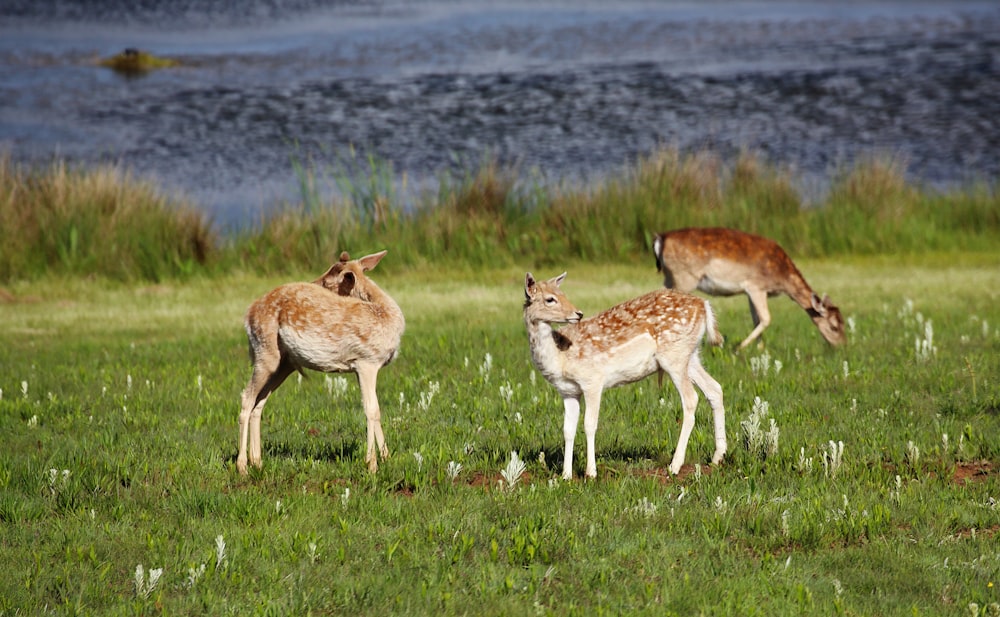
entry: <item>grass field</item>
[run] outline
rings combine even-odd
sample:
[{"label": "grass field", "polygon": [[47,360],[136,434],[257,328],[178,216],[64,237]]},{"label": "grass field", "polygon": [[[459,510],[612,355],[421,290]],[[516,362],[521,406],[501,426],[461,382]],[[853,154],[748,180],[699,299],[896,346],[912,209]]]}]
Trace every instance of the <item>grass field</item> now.
[{"label": "grass field", "polygon": [[[51,277],[11,283],[0,309],[0,429],[8,438],[0,456],[0,537],[5,574],[0,579],[0,615],[75,614],[288,615],[292,614],[587,615],[1000,615],[1000,254],[954,252],[905,258],[871,257],[799,261],[816,291],[829,293],[849,321],[849,346],[829,349],[803,312],[786,298],[771,299],[774,320],[762,347],[732,352],[751,327],[746,299],[713,299],[728,346],[704,350],[704,365],[725,389],[730,454],[719,468],[708,465],[713,445],[709,407],[702,399],[686,465],[678,478],[666,473],[679,431],[679,398],[669,385],[659,389],[654,378],[605,393],[597,439],[598,479],[582,481],[582,439],[578,439],[576,481],[562,482],[562,401],[531,366],[521,313],[524,270],[545,278],[569,270],[564,290],[587,315],[662,284],[652,265],[528,264],[479,271],[401,268],[390,253],[371,277],[396,298],[408,318],[401,356],[380,373],[379,392],[391,458],[372,476],[364,466],[364,422],[354,377],[294,376],[270,400],[263,419],[264,467],[243,479],[235,471],[239,394],[250,374],[241,317],[252,299],[285,280],[312,277],[322,271],[264,278],[239,273],[156,284]],[[770,447],[749,446],[753,414],[766,431],[774,419]],[[513,450],[527,465],[519,480],[504,475]],[[359,246],[352,255],[384,248]]]}]

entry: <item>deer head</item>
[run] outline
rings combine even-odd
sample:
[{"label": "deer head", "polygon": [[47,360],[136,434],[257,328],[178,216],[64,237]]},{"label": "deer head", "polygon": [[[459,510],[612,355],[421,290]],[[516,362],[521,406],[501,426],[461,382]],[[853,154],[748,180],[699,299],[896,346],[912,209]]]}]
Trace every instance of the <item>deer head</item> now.
[{"label": "deer head", "polygon": [[838,307],[834,305],[826,294],[821,298],[814,292],[811,297],[811,308],[808,312],[812,320],[828,343],[835,346],[846,343],[846,334],[844,330],[844,321]]},{"label": "deer head", "polygon": [[574,323],[579,322],[583,315],[568,299],[559,287],[562,281],[566,277],[566,273],[545,281],[536,281],[530,272],[525,277],[525,316],[533,322],[558,323]]},{"label": "deer head", "polygon": [[368,280],[364,273],[374,268],[388,252],[384,250],[352,261],[347,251],[341,253],[339,260],[330,267],[327,272],[314,282],[342,296],[353,296],[363,300],[368,300],[368,294],[363,283]]}]

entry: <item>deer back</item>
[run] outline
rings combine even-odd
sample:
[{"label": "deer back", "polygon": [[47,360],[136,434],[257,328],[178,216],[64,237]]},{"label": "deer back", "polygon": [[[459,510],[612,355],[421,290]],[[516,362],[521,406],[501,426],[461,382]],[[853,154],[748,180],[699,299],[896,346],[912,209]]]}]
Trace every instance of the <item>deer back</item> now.
[{"label": "deer back", "polygon": [[653,241],[658,269],[671,279],[693,281],[693,284],[679,285],[682,290],[689,291],[696,286],[711,295],[729,295],[743,292],[748,286],[762,289],[771,294],[786,293],[794,298],[798,298],[811,291],[794,263],[781,246],[771,239],[727,228],[687,228],[658,234]]}]

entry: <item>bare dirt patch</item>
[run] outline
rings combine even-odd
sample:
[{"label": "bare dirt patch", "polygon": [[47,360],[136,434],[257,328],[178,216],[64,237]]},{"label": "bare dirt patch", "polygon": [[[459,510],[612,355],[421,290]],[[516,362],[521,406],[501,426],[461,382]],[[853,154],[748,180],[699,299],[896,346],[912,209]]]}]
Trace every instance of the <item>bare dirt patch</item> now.
[{"label": "bare dirt patch", "polygon": [[975,462],[961,462],[956,464],[953,476],[953,482],[960,485],[964,485],[971,482],[983,481],[992,475],[996,473],[996,467],[991,461],[977,461]]}]

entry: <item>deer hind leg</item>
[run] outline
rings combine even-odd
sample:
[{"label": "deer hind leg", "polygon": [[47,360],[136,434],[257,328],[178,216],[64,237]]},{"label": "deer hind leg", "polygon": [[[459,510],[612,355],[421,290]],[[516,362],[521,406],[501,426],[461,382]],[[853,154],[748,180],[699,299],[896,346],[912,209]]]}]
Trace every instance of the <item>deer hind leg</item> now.
[{"label": "deer hind leg", "polygon": [[248,463],[253,466],[260,467],[262,458],[261,447],[261,420],[263,407],[271,393],[279,387],[294,370],[289,364],[280,360],[267,362],[255,358],[253,374],[242,394],[241,411],[239,417],[239,451],[237,459],[237,470],[244,476],[247,472]]},{"label": "deer hind leg", "polygon": [[695,411],[698,401],[698,397],[689,375],[689,358],[666,360],[666,366],[661,358],[661,366],[670,376],[681,398],[683,415],[681,428],[676,449],[669,468],[671,474],[677,475],[680,471],[685,459],[687,444],[694,427]]},{"label": "deer hind leg", "polygon": [[565,444],[562,476],[564,480],[571,480],[573,476],[573,450],[580,412],[580,403],[578,398],[564,397],[564,416],[563,431]]},{"label": "deer hind leg", "polygon": [[384,459],[390,455],[388,450],[381,425],[381,414],[376,392],[377,376],[379,367],[375,365],[360,365],[357,369],[357,375],[361,391],[363,407],[367,422],[367,429],[366,452],[365,460],[371,472],[376,472],[378,467],[378,456]]},{"label": "deer hind leg", "polygon": [[596,468],[595,438],[598,424],[602,392],[601,386],[584,392],[585,404],[584,427],[587,449],[587,460],[586,464],[585,477],[596,478],[597,473]]},{"label": "deer hind leg", "polygon": [[727,450],[727,441],[725,431],[725,413],[723,401],[723,391],[721,386],[704,368],[699,358],[696,354],[690,363],[688,372],[691,379],[704,394],[710,404],[713,411],[715,438],[715,451],[712,458],[712,464],[720,464]]},{"label": "deer hind leg", "polygon": [[760,336],[769,325],[771,320],[767,300],[767,293],[762,290],[753,289],[746,291],[749,299],[751,315],[754,324],[754,328],[746,338],[739,344],[739,349],[743,349],[749,345]]}]

